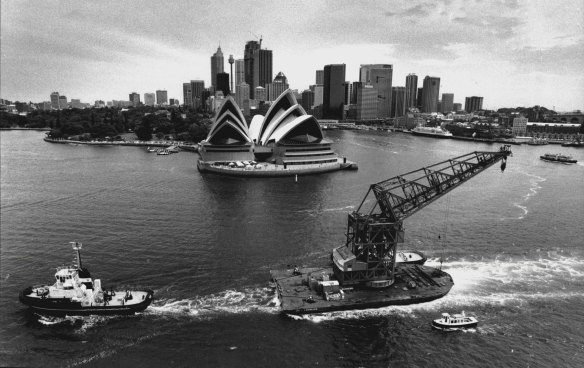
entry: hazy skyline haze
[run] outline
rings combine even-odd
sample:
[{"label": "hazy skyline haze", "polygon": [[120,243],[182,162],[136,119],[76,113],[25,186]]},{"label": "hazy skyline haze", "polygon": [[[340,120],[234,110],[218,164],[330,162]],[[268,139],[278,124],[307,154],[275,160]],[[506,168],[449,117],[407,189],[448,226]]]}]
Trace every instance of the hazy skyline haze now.
[{"label": "hazy skyline haze", "polygon": [[281,71],[286,75],[291,87],[300,91],[315,83],[315,72],[327,64],[346,63],[346,80],[357,81],[360,64],[393,64],[393,86],[405,86],[405,76],[415,72],[421,81],[426,75],[441,77],[440,93],[454,93],[454,102],[463,103],[466,96],[483,96],[485,108],[541,105],[561,111],[584,109],[584,1],[466,1],[299,1],[294,2],[266,1],[217,1],[211,2],[189,1],[102,1],[86,2],[53,0],[43,1],[1,1],[1,43],[0,96],[5,99],[36,102],[47,101],[52,91],[90,103],[96,100],[127,100],[130,92],[146,93],[166,88],[169,98],[182,99],[182,83],[201,78],[210,86],[210,57],[220,44],[226,58],[232,53],[235,59],[243,58],[244,43],[262,36],[262,47],[273,50],[273,76]]}]

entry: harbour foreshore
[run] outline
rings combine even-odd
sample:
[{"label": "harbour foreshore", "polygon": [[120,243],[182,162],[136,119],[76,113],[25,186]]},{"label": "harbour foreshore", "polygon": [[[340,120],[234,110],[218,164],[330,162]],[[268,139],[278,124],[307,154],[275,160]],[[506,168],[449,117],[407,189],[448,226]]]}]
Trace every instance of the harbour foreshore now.
[{"label": "harbour foreshore", "polygon": [[138,140],[130,141],[99,141],[95,140],[89,141],[85,141],[62,139],[57,139],[46,137],[42,139],[47,142],[61,144],[80,144],[89,145],[112,146],[134,146],[157,147],[162,147],[177,146],[182,149],[190,151],[197,151],[199,145],[192,143],[188,143],[177,141],[142,141]]}]

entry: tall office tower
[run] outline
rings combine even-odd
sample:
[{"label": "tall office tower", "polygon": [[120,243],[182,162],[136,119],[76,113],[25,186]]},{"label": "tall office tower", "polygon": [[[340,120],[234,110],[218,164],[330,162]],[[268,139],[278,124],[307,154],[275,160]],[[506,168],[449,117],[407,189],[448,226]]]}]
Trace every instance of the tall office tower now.
[{"label": "tall office tower", "polygon": [[152,106],[156,105],[155,104],[155,93],[145,93],[144,96],[144,101],[145,105]]},{"label": "tall office tower", "polygon": [[60,95],[58,101],[59,109],[64,109],[68,108],[67,97],[62,95]]},{"label": "tall office tower", "polygon": [[140,103],[140,96],[138,93],[134,92],[133,92],[129,94],[129,100],[134,107],[138,106]]},{"label": "tall office tower", "polygon": [[254,70],[253,74],[254,78],[254,86],[260,86],[265,87],[268,83],[272,82],[272,50],[263,49],[254,50],[253,56],[254,62]]},{"label": "tall office tower", "polygon": [[406,89],[405,93],[406,93],[405,97],[406,109],[412,107],[414,108],[417,107],[417,91],[418,79],[417,75],[413,74],[409,74],[406,78],[406,84],[405,89]]},{"label": "tall office tower", "polygon": [[314,100],[313,107],[323,105],[324,87],[323,85],[313,85],[309,86],[310,90],[313,91],[314,95]]},{"label": "tall office tower", "polygon": [[453,103],[454,98],[454,94],[448,93],[443,93],[442,96],[441,112],[445,113],[454,111],[453,110],[453,106],[454,102]]},{"label": "tall office tower", "polygon": [[301,104],[304,109],[308,114],[314,105],[314,92],[309,89],[308,90],[304,90],[302,93],[302,102]]},{"label": "tall office tower", "polygon": [[217,82],[216,78],[218,73],[223,73],[224,71],[224,61],[223,54],[221,50],[220,46],[219,46],[216,52],[211,57],[211,85],[217,89]]},{"label": "tall office tower", "polygon": [[456,112],[461,111],[462,109],[462,104],[460,103],[454,103],[453,106],[453,111]]},{"label": "tall office tower", "polygon": [[391,115],[391,93],[393,68],[392,65],[386,64],[368,64],[366,65],[361,65],[360,70],[360,76],[359,81],[362,83],[369,84],[378,90],[378,98],[379,100],[377,105],[378,109],[377,118],[389,118]]},{"label": "tall office tower", "polygon": [[230,55],[228,61],[230,65],[230,91],[234,92],[233,77],[234,77],[233,72],[233,68],[234,60],[233,55]]},{"label": "tall office tower", "polygon": [[203,92],[205,89],[205,85],[203,80],[191,80],[190,85],[192,106],[195,110],[205,106],[205,98],[203,98]]},{"label": "tall office tower", "polygon": [[255,96],[254,100],[259,101],[267,101],[268,99],[268,92],[266,88],[259,86],[255,88],[254,95]]},{"label": "tall office tower", "polygon": [[183,83],[183,104],[186,106],[193,107],[192,93],[191,88],[191,84],[189,83]]},{"label": "tall office tower", "polygon": [[351,82],[346,81],[344,84],[345,91],[344,92],[344,103],[345,105],[349,105],[354,103],[353,92],[353,86]]},{"label": "tall office tower", "polygon": [[167,92],[166,90],[157,90],[156,93],[156,103],[159,105],[164,105],[168,103],[168,99]]},{"label": "tall office tower", "polygon": [[230,93],[229,80],[229,74],[227,73],[222,72],[217,74],[216,79],[216,83],[217,83],[216,87],[216,91],[221,91],[223,92],[223,96],[227,97]]},{"label": "tall office tower", "polygon": [[289,88],[289,84],[288,84],[286,76],[281,72],[279,72],[272,82],[267,84],[267,88],[268,98],[269,101],[274,101],[285,91]]},{"label": "tall office tower", "polygon": [[54,92],[50,94],[51,107],[54,109],[59,109],[59,92]]},{"label": "tall office tower", "polygon": [[316,85],[323,85],[324,83],[324,70],[317,70],[316,73],[316,81],[315,79]]},{"label": "tall office tower", "polygon": [[236,60],[235,61],[235,86],[237,86],[245,82],[245,68],[244,59],[238,59]]},{"label": "tall office tower", "polygon": [[346,66],[345,64],[331,64],[326,66],[325,64],[324,71],[323,111],[323,118],[328,119],[343,119],[344,89]]},{"label": "tall office tower", "polygon": [[422,112],[429,113],[438,112],[438,108],[437,105],[439,97],[440,78],[434,77],[426,76],[423,82],[422,105]]},{"label": "tall office tower", "polygon": [[169,105],[172,106],[179,105],[179,101],[178,99],[170,98],[169,101]]},{"label": "tall office tower", "polygon": [[471,97],[466,97],[465,102],[465,111],[469,113],[475,112],[483,109],[482,104],[483,106],[483,97],[473,96]]},{"label": "tall office tower", "polygon": [[250,97],[250,89],[248,84],[244,82],[240,83],[242,84],[236,85],[235,90],[235,98],[238,105],[240,109],[243,109],[245,104],[245,100],[249,101]]},{"label": "tall office tower", "polygon": [[[212,93],[211,88],[204,88],[202,92],[201,91],[201,95],[200,99],[195,100],[196,105],[198,102],[198,107],[195,108],[200,108],[204,111],[208,111],[209,109],[208,102],[211,97]],[[193,93],[194,98],[196,98],[195,94]]]},{"label": "tall office tower", "polygon": [[418,88],[417,93],[416,104],[416,108],[421,111],[422,107],[422,102],[423,88]]},{"label": "tall office tower", "polygon": [[370,84],[366,84],[362,82],[358,82],[355,86],[357,90],[356,97],[356,120],[369,120],[377,118],[378,104],[379,103],[378,96],[379,91],[375,87]]},{"label": "tall office tower", "polygon": [[244,77],[245,81],[250,87],[250,98],[252,99],[256,98],[254,97],[255,89],[256,85],[253,84],[254,78],[253,71],[254,73],[254,51],[259,50],[261,46],[258,42],[254,41],[248,41],[245,46],[244,53]]},{"label": "tall office tower", "polygon": [[392,87],[392,117],[400,117],[405,115],[406,107],[405,101],[406,89],[405,87]]}]

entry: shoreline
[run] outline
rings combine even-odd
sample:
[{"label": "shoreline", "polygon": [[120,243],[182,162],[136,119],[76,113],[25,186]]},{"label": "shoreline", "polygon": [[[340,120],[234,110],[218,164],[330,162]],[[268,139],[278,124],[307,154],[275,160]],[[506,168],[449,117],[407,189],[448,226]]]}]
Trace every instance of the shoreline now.
[{"label": "shoreline", "polygon": [[173,141],[141,141],[137,140],[133,141],[83,141],[74,140],[62,139],[57,139],[45,137],[43,140],[49,143],[63,144],[88,145],[113,146],[131,146],[154,147],[163,147],[176,146],[182,149],[189,151],[198,151],[198,145],[191,143],[188,144],[183,142]]}]

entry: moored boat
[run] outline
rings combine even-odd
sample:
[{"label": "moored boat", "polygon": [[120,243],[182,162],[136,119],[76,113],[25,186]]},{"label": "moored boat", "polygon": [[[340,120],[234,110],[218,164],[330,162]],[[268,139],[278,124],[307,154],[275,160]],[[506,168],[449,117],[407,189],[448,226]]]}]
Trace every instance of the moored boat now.
[{"label": "moored boat", "polygon": [[409,264],[415,264],[422,265],[426,262],[427,258],[422,252],[414,250],[406,250],[397,252],[396,263]]},{"label": "moored boat", "polygon": [[575,159],[571,156],[560,154],[553,154],[547,153],[541,156],[540,155],[540,159],[547,161],[553,162],[568,163],[577,163],[577,160]]},{"label": "moored boat", "polygon": [[477,327],[478,321],[475,317],[467,316],[463,313],[461,314],[455,314],[451,316],[447,313],[442,313],[442,318],[438,319],[432,321],[432,327],[437,329],[444,330],[452,330]]},{"label": "moored boat", "polygon": [[438,138],[450,138],[452,137],[452,133],[443,129],[440,127],[433,127],[417,126],[412,130],[412,134],[416,135],[433,137]]},{"label": "moored boat", "polygon": [[545,145],[549,144],[548,140],[544,138],[532,138],[526,143],[529,145]]},{"label": "moored boat", "polygon": [[107,290],[102,287],[100,279],[92,279],[88,270],[82,266],[80,253],[81,243],[72,242],[73,249],[77,252],[77,265],[58,267],[55,276],[55,283],[51,285],[40,285],[28,287],[21,292],[19,296],[20,301],[36,312],[43,314],[62,316],[63,315],[126,315],[145,310],[150,305],[153,299],[153,291],[148,289],[116,291],[112,289]]}]

